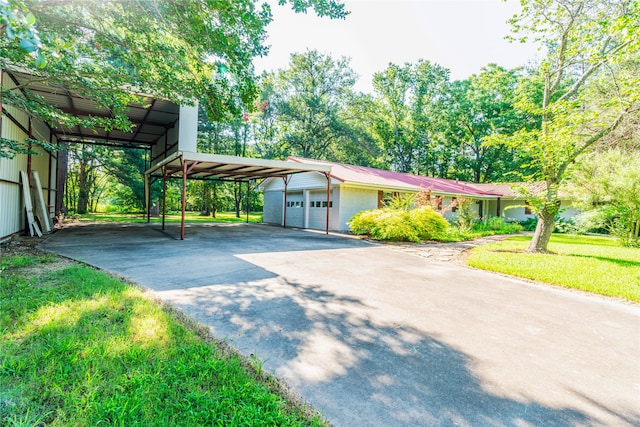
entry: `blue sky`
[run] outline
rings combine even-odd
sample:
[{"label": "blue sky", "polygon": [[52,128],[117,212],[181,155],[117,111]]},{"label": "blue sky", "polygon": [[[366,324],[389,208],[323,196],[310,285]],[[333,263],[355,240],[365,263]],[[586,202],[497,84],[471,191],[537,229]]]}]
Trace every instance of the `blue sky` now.
[{"label": "blue sky", "polygon": [[508,42],[504,38],[509,32],[509,25],[505,22],[520,9],[519,1],[483,0],[346,0],[346,8],[352,12],[345,20],[331,20],[327,18],[319,18],[312,12],[305,14],[295,14],[287,7],[273,5],[274,21],[268,27],[270,51],[269,56],[255,60],[256,72],[287,67],[291,53],[314,49],[337,58],[342,56],[351,57],[351,67],[360,77],[355,89],[365,92],[371,92],[371,78],[373,73],[384,70],[390,61],[399,64],[425,59],[450,69],[452,80],[463,79],[480,71],[481,67],[493,62],[508,68],[520,66],[537,59],[537,51],[534,46]]}]

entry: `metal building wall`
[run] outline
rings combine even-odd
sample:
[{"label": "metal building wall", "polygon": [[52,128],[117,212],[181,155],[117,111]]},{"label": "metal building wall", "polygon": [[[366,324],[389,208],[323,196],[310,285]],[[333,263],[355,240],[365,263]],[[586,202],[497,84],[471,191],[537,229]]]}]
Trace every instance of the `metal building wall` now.
[{"label": "metal building wall", "polygon": [[[30,162],[32,171],[38,171],[41,181],[45,203],[52,205],[55,201],[57,159],[55,154],[40,150],[39,155],[18,155],[13,158],[0,158],[0,239],[25,229],[25,221],[24,203],[20,181],[20,171],[27,171]],[[56,142],[51,139],[51,131],[44,123],[30,119],[26,113],[11,106],[2,105],[2,115],[0,119],[0,137],[21,141],[28,137],[30,130],[32,138],[49,142]],[[3,85],[8,88],[12,87],[13,83],[7,75],[0,70]]]}]

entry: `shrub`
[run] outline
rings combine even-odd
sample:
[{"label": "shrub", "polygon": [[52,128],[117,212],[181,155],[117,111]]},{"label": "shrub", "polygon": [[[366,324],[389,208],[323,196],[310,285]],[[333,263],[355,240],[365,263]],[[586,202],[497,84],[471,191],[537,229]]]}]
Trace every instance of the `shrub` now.
[{"label": "shrub", "polygon": [[376,222],[379,215],[382,210],[377,209],[375,210],[368,210],[362,211],[357,214],[347,223],[354,234],[359,235],[371,235],[373,230],[376,226]]},{"label": "shrub", "polygon": [[555,219],[555,225],[554,232],[559,233],[577,233],[578,229],[576,226],[574,221],[570,219],[568,220],[558,216]]},{"label": "shrub", "polygon": [[445,234],[449,226],[446,220],[439,214],[429,207],[425,206],[411,210],[386,208],[373,210],[363,211],[355,215],[348,223],[352,233],[360,235],[368,235],[372,238],[378,240],[411,241],[417,242],[429,239],[436,239]]},{"label": "shrub", "polygon": [[456,224],[460,230],[464,231],[468,231],[472,228],[473,224],[477,217],[476,213],[472,207],[473,204],[471,200],[462,198],[456,200],[458,207],[458,218]]},{"label": "shrub", "polygon": [[524,221],[521,221],[520,224],[523,228],[524,231],[535,231],[537,225],[538,219],[537,215],[536,217],[532,217],[528,218]]},{"label": "shrub", "polygon": [[412,221],[410,211],[402,209],[383,209],[381,214],[377,219],[376,227],[373,228],[371,237],[377,240],[410,241],[417,242],[421,240],[418,231]]},{"label": "shrub", "polygon": [[495,216],[490,218],[487,222],[487,225],[490,230],[499,230],[505,227],[507,224],[504,219],[500,217]]},{"label": "shrub", "polygon": [[431,208],[426,206],[422,206],[409,212],[410,219],[414,226],[421,240],[434,240],[446,233],[449,227],[449,223],[438,213]]}]

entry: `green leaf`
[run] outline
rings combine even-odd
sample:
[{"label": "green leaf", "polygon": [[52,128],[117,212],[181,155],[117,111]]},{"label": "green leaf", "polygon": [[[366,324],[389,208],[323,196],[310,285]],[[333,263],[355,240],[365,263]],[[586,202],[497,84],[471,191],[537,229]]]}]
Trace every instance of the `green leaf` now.
[{"label": "green leaf", "polygon": [[29,26],[29,27],[34,25],[36,21],[36,17],[31,13],[27,13],[29,14],[26,17],[26,25]]},{"label": "green leaf", "polygon": [[42,69],[46,67],[47,64],[46,57],[39,51],[36,56],[35,60],[35,64],[38,69]]},{"label": "green leaf", "polygon": [[20,48],[25,51],[31,53],[31,52],[35,52],[37,50],[37,46],[34,44],[32,40],[28,39],[22,39],[20,43]]}]

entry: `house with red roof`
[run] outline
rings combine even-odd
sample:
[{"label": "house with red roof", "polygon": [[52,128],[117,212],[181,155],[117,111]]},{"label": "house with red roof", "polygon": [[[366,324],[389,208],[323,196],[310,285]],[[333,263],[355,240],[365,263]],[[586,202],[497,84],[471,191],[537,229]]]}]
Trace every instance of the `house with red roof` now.
[{"label": "house with red roof", "polygon": [[[325,230],[328,212],[328,229],[336,231],[350,231],[347,222],[360,211],[382,207],[385,201],[395,195],[418,193],[427,190],[433,198],[441,197],[446,217],[454,220],[456,215],[455,209],[446,209],[454,200],[463,198],[471,201],[479,219],[498,215],[508,221],[522,221],[535,215],[527,206],[526,199],[513,184],[478,184],[440,178],[429,177],[359,166],[295,157],[289,157],[286,161],[310,164],[331,165],[330,175],[317,172],[302,173],[283,178],[268,178],[259,185],[264,195],[263,222],[294,227]],[[563,200],[564,216],[568,218],[577,213],[568,200]],[[538,190],[539,184],[519,184],[534,191]]]}]

